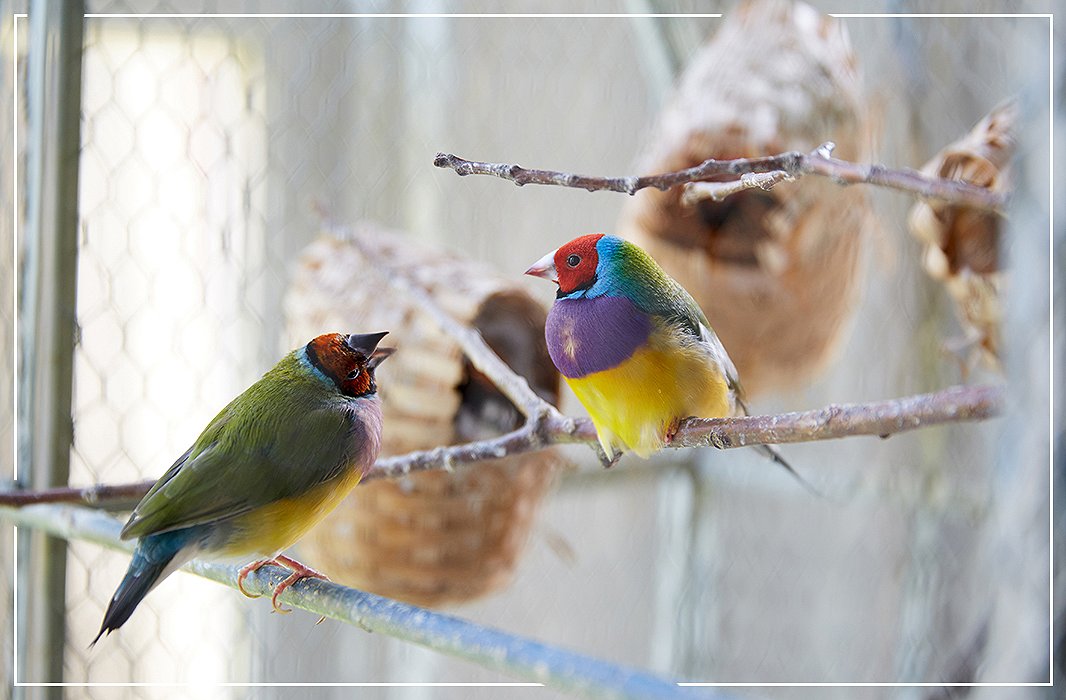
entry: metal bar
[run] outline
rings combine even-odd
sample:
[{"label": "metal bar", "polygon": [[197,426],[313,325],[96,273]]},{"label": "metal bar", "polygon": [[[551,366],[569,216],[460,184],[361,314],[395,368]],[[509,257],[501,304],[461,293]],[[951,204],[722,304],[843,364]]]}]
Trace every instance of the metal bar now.
[{"label": "metal bar", "polygon": [[[541,683],[564,691],[590,697],[625,698],[703,698],[723,700],[737,696],[715,688],[682,688],[672,681],[519,636],[332,583],[305,578],[278,597],[285,604],[357,626],[369,632],[381,633],[479,664],[521,680]],[[61,505],[36,505],[17,509],[0,506],[0,517],[59,537],[89,541],[115,549],[131,550],[134,543],[118,540],[121,524],[114,518],[91,509]],[[189,571],[236,589],[238,567],[194,561],[183,567]],[[290,572],[269,565],[249,575],[243,586],[250,592],[265,595]]]},{"label": "metal bar", "polygon": [[[71,405],[75,331],[78,211],[78,163],[80,144],[81,59],[83,43],[83,2],[32,1],[29,14],[30,47],[28,53],[29,138],[27,191],[28,199],[20,330],[21,356],[18,482],[36,489],[67,484],[73,431]],[[38,536],[20,538],[20,639],[18,681],[62,681],[65,634],[66,544],[63,540]],[[33,693],[33,697],[62,697],[61,687]]]}]

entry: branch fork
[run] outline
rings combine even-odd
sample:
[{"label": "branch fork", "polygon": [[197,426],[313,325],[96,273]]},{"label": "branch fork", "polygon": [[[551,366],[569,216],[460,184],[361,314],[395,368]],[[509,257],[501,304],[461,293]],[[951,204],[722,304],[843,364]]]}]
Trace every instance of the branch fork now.
[{"label": "branch fork", "polygon": [[552,185],[598,191],[613,191],[632,195],[644,188],[653,187],[664,191],[676,186],[705,181],[714,176],[727,175],[766,174],[780,170],[784,175],[768,178],[750,178],[747,184],[721,183],[735,188],[710,188],[719,193],[717,198],[755,187],[768,189],[783,180],[812,175],[827,177],[842,185],[865,183],[907,192],[921,197],[940,200],[988,211],[1002,211],[1008,199],[1003,194],[959,180],[948,180],[929,176],[911,169],[893,169],[879,164],[860,164],[833,158],[834,142],[825,142],[809,153],[793,151],[767,156],[726,160],[709,159],[698,165],[681,170],[655,175],[615,177],[588,176],[556,171],[525,168],[516,164],[494,163],[471,161],[452,154],[438,153],[434,159],[434,166],[451,169],[461,176],[474,174],[489,175],[508,180],[519,186],[530,184]]}]

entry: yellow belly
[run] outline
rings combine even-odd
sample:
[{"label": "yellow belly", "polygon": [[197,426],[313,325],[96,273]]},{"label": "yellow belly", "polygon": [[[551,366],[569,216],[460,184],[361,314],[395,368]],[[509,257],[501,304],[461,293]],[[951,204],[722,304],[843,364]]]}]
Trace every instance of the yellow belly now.
[{"label": "yellow belly", "polygon": [[221,554],[225,556],[244,556],[259,555],[270,558],[293,544],[337,506],[359,482],[362,475],[360,471],[353,469],[350,474],[330,481],[296,497],[280,500],[240,516],[235,523],[238,529]]},{"label": "yellow belly", "polygon": [[683,349],[664,347],[653,339],[649,347],[639,350],[618,366],[580,378],[566,378],[567,382],[588,412],[596,428],[600,442],[608,457],[613,457],[618,448],[629,449],[643,457],[662,447],[667,430],[678,421],[688,417],[722,417],[732,413],[732,400],[725,378],[698,348]]}]

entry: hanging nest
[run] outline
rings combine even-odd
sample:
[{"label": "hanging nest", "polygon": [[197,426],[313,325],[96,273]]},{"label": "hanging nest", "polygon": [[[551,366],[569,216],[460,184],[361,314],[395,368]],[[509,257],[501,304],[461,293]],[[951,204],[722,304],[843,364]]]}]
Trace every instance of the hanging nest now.
[{"label": "hanging nest", "polygon": [[[990,368],[999,369],[1002,274],[999,255],[1000,232],[1004,222],[1002,214],[931,200],[917,203],[910,213],[909,224],[912,234],[925,244],[923,263],[927,273],[945,286],[954,304],[966,337],[948,346],[959,351],[968,368],[983,360]],[[1002,194],[1011,190],[1010,164],[1016,146],[1015,129],[1018,117],[1017,103],[1010,101],[998,106],[962,138],[944,149],[922,168],[922,173],[936,177],[961,180]]]},{"label": "hanging nest", "polygon": [[[501,277],[482,266],[423,246],[410,238],[365,226],[353,234],[374,255],[371,263],[350,240],[326,234],[303,251],[285,304],[290,338],[295,345],[322,332],[389,329],[388,343],[398,350],[377,372],[384,417],[382,457],[498,435],[521,426],[522,416],[486,377],[472,367],[455,343],[412,301],[389,287],[382,275],[395,270],[423,286],[448,313],[479,330],[489,345],[544,398],[555,404],[560,384],[544,343],[545,310],[515,281]],[[362,484],[303,541],[310,558],[341,583],[420,605],[434,606],[467,601],[499,589],[509,583],[531,529],[537,509],[561,460],[556,450],[551,449],[471,465],[451,472],[424,472]]]},{"label": "hanging nest", "polygon": [[[823,178],[809,177],[779,184],[770,191],[746,190],[717,202],[705,199],[692,206],[682,202],[680,186],[664,192],[647,188],[637,193],[623,210],[619,226],[620,234],[642,246],[695,297],[729,352],[748,391],[802,385],[830,359],[856,306],[861,241],[873,222],[866,196],[861,188],[842,188]],[[844,25],[800,3],[769,1],[743,4],[690,62],[669,105],[664,109],[636,169],[643,174],[672,171],[697,165],[708,158],[725,159],[771,155],[790,150],[809,151],[830,140],[836,143],[835,157],[867,162],[870,137],[864,96]]]}]

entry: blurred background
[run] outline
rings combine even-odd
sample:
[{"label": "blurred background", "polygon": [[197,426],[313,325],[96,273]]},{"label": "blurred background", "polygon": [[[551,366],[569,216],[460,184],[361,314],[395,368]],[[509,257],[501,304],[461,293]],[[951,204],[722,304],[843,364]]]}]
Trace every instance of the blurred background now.
[{"label": "blurred background", "polygon": [[[809,301],[785,314],[796,327],[825,329],[763,374],[752,364],[752,412],[767,413],[894,398],[964,383],[1010,382],[1010,410],[1001,420],[920,430],[884,440],[861,438],[785,447],[787,457],[826,497],[816,498],[750,450],[672,451],[603,471],[588,448],[572,448],[536,512],[508,583],[487,596],[443,606],[461,617],[665,676],[736,683],[1041,682],[1049,675],[1050,515],[1049,185],[1051,113],[1049,19],[1035,17],[848,17],[828,21],[823,13],[852,11],[850,2],[779,3],[784,40],[779,50],[743,51],[741,41],[701,55],[701,45],[746,11],[731,3],[629,1],[633,13],[723,12],[726,17],[408,17],[226,16],[222,13],[290,13],[287,3],[165,2],[88,2],[81,33],[76,255],[66,255],[74,273],[57,284],[76,295],[68,483],[123,482],[160,476],[222,406],[304,339],[291,336],[293,287],[303,252],[327,225],[375,223],[514,279],[542,254],[581,233],[619,230],[653,245],[648,218],[672,216],[647,197],[507,183],[433,168],[435,152],[589,174],[647,173],[676,150],[690,160],[706,146],[724,157],[838,143],[838,157],[918,169],[1010,96],[1020,102],[1013,203],[999,245],[1007,277],[1000,371],[953,347],[967,333],[945,288],[922,268],[928,254],[907,226],[914,198],[890,190],[799,181],[705,219],[764,216],[771,210],[809,234],[785,253],[789,300],[805,289]],[[307,614],[270,615],[268,605],[190,575],[176,575],[151,594],[122,631],[87,649],[129,557],[89,543],[71,542],[48,583],[23,579],[19,588],[59,592],[62,654],[23,648],[20,681],[165,683],[454,682],[509,680],[479,666]],[[35,150],[31,61],[56,35],[33,29],[43,5],[4,1],[0,86],[13,102],[0,115],[4,127],[0,278],[2,395],[14,396],[14,344],[20,341],[21,373],[38,350],[25,330],[49,299],[26,295],[28,180]],[[0,543],[6,574],[0,578],[0,669],[12,679],[13,539],[7,522]],[[322,3],[315,13],[496,11],[490,3]],[[661,245],[680,245],[675,274],[696,285],[714,275],[716,253],[664,236]],[[853,236],[834,265],[788,268],[804,249],[837,245]],[[17,434],[10,400],[0,407],[0,453],[7,480]],[[870,13],[951,12],[953,2],[864,3]],[[943,688],[863,688],[861,697],[954,697]],[[736,285],[749,290],[777,258],[760,246]],[[748,354],[718,328],[740,368],[776,337],[772,330],[753,336]],[[1050,12],[1051,3],[979,3],[968,12]],[[369,697],[439,697],[448,689],[376,688]],[[281,696],[283,688],[224,687],[212,693],[233,698]],[[805,697],[810,689],[742,688],[741,696]],[[701,300],[715,325],[711,305],[744,309],[712,285]],[[121,690],[123,698],[183,695],[182,688],[146,687]],[[688,138],[703,128],[742,135],[736,145]],[[547,307],[554,289],[530,280],[526,293]],[[118,691],[77,686],[70,697],[111,697]],[[857,697],[855,688],[822,688],[820,697]],[[564,12],[603,11],[595,2],[553,7]],[[35,697],[41,691],[3,686],[0,696]],[[675,99],[674,86],[686,67],[692,83]],[[369,285],[367,271],[352,267],[351,285]],[[582,407],[564,392],[561,409],[577,415]],[[35,467],[20,453],[22,479]]]}]

